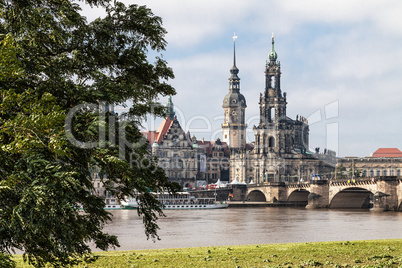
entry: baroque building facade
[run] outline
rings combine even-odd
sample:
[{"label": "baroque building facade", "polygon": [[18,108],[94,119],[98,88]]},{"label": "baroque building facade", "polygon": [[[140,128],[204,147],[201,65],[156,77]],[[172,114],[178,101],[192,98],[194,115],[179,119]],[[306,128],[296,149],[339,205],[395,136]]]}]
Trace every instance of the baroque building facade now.
[{"label": "baroque building facade", "polygon": [[280,63],[277,59],[277,54],[274,48],[274,37],[272,37],[272,47],[265,66],[265,87],[264,92],[260,94],[259,100],[260,116],[259,124],[253,127],[255,142],[251,144],[246,144],[245,129],[246,131],[245,116],[246,100],[240,92],[240,80],[238,76],[239,70],[236,66],[236,55],[234,49],[234,64],[230,71],[231,75],[229,79],[229,92],[224,98],[222,106],[224,110],[223,138],[228,144],[230,148],[230,175],[231,181],[250,183],[279,182],[305,180],[313,178],[324,178],[332,176],[336,159],[335,152],[326,149],[324,154],[312,153],[308,150],[309,146],[309,130],[307,118],[297,116],[295,121],[286,115],[287,104],[286,93],[282,93],[281,86],[281,68]]},{"label": "baroque building facade", "polygon": [[190,133],[184,131],[175,115],[173,102],[170,96],[167,105],[168,115],[160,125],[156,131],[148,131],[143,133],[148,142],[151,146],[152,155],[158,157],[158,165],[164,169],[166,175],[170,180],[178,183],[184,188],[195,188],[200,186],[217,182],[218,180],[225,181],[229,181],[229,152],[227,144],[219,139],[213,141],[197,140],[195,136],[191,137]]},{"label": "baroque building facade", "polygon": [[378,148],[371,156],[367,157],[347,157],[339,158],[336,167],[336,179],[351,178],[376,178],[380,177],[384,178],[401,177],[402,175],[402,153],[399,149],[395,148]]}]

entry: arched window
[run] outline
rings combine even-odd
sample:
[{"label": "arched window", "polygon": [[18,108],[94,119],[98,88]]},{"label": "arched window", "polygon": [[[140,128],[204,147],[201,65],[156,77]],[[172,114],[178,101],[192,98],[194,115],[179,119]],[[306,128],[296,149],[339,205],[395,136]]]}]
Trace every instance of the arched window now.
[{"label": "arched window", "polygon": [[271,88],[275,88],[275,76],[271,76]]},{"label": "arched window", "polygon": [[397,176],[401,176],[401,170],[399,168],[397,171]]},{"label": "arched window", "polygon": [[275,120],[275,109],[276,108],[272,107],[270,109],[270,118],[271,122]]},{"label": "arched window", "polygon": [[383,172],[383,176],[387,176],[387,170],[384,170]]},{"label": "arched window", "polygon": [[275,138],[273,137],[269,137],[268,144],[269,147],[275,147]]},{"label": "arched window", "polygon": [[377,175],[375,176],[381,176],[381,171],[379,170],[377,170]]},{"label": "arched window", "polygon": [[367,170],[364,170],[363,173],[364,177],[367,177]]}]

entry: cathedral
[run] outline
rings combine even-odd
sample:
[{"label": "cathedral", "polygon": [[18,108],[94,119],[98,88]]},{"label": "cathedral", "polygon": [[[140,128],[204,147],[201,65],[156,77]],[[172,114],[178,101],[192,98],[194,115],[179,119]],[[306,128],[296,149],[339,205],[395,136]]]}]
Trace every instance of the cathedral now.
[{"label": "cathedral", "polygon": [[224,120],[222,124],[222,140],[210,141],[198,140],[188,132],[184,131],[175,115],[173,103],[170,96],[167,106],[168,115],[156,131],[148,131],[143,133],[148,142],[153,155],[159,159],[159,164],[165,171],[170,180],[177,182],[186,188],[195,188],[202,185],[217,183],[217,181],[248,184],[278,182],[294,182],[319,178],[325,179],[332,176],[336,162],[335,152],[326,149],[323,153],[309,151],[309,126],[306,118],[297,116],[295,121],[286,115],[287,104],[286,93],[281,91],[281,68],[277,53],[274,48],[274,40],[272,36],[272,47],[265,66],[265,87],[259,98],[260,117],[259,124],[253,127],[255,141],[251,143],[246,143],[246,131],[247,127],[245,119],[247,105],[245,97],[240,93],[240,85],[239,70],[236,65],[235,37],[234,36],[233,66],[230,70],[229,85],[229,91],[223,99]]},{"label": "cathedral", "polygon": [[240,92],[240,80],[238,76],[239,70],[236,65],[235,38],[234,36],[234,53],[233,66],[230,70],[231,75],[229,79],[229,91],[223,99],[224,120],[222,127],[223,141],[227,143],[230,149],[230,178],[231,182],[251,183],[278,182],[308,180],[313,178],[328,177],[332,176],[336,160],[335,152],[326,149],[322,155],[317,149],[315,153],[309,152],[309,126],[306,118],[297,116],[295,121],[286,115],[287,104],[286,93],[281,91],[281,68],[277,53],[274,48],[274,37],[272,37],[272,47],[265,66],[265,87],[259,98],[260,118],[258,126],[253,126],[255,141],[250,144],[246,144],[246,136],[245,111],[247,106],[245,98]]}]

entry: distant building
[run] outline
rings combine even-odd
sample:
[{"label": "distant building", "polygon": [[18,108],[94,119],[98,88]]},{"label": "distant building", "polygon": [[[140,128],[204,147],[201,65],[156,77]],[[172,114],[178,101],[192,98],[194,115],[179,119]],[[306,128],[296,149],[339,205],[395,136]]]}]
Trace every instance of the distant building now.
[{"label": "distant building", "polygon": [[394,177],[398,177],[402,176],[402,153],[399,149],[395,148],[379,148],[369,157],[346,157],[338,159],[338,163],[336,168],[338,177]]},{"label": "distant building", "polygon": [[397,148],[378,148],[372,155],[372,157],[385,157],[389,158],[402,157],[402,152]]}]

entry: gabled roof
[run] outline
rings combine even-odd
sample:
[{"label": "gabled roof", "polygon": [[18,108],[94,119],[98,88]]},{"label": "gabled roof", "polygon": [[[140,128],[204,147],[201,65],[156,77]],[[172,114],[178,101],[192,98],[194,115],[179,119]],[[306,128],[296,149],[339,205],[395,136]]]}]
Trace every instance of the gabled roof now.
[{"label": "gabled roof", "polygon": [[146,139],[147,139],[149,144],[152,145],[155,141],[159,144],[163,139],[163,138],[167,133],[171,126],[174,120],[172,120],[168,118],[166,118],[160,125],[157,131],[150,131],[142,132],[142,133]]},{"label": "gabled roof", "polygon": [[156,132],[158,132],[158,135],[156,139],[156,142],[159,143],[163,140],[163,138],[167,133],[171,126],[174,120],[172,120],[168,118],[166,118],[161,124]]},{"label": "gabled roof", "polygon": [[397,148],[379,148],[373,153],[372,157],[402,157],[402,152]]}]

